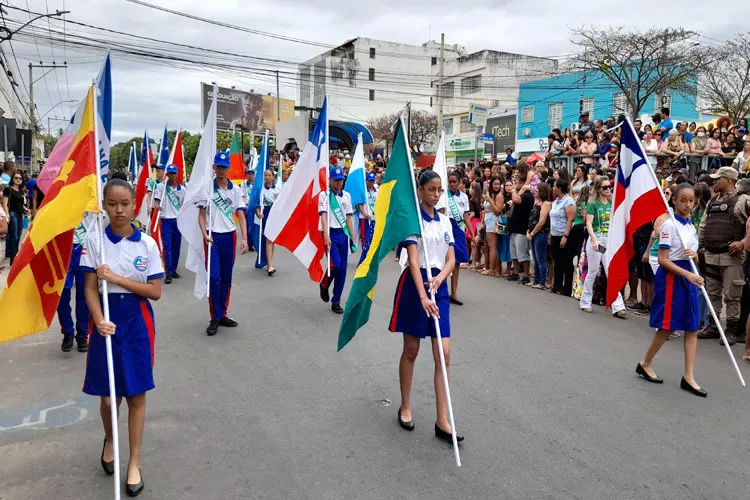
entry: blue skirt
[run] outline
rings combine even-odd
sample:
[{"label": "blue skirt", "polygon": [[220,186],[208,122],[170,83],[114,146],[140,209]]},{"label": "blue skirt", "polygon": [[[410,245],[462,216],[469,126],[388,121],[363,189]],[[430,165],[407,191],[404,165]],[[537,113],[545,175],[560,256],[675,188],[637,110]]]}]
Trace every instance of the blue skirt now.
[{"label": "blue skirt", "polygon": [[455,241],[454,248],[455,258],[456,264],[465,263],[469,263],[469,257],[466,240],[466,235],[465,231],[460,229],[454,218],[450,218],[453,231],[453,236]]},{"label": "blue skirt", "polygon": [[[685,331],[690,332],[699,330],[699,303],[697,287],[686,278],[666,271],[660,266],[657,270],[654,282],[654,296],[651,308],[649,327],[672,331]],[[680,260],[672,262],[685,270],[693,271],[688,260]]]},{"label": "blue skirt", "polygon": [[[498,254],[498,258],[501,263],[511,263],[512,259],[510,251],[510,239],[511,239],[509,234],[500,234],[498,238],[497,249]],[[500,220],[502,224],[507,224],[507,216],[501,216]]]},{"label": "blue skirt", "polygon": [[[152,308],[148,300],[135,294],[109,294],[110,319],[116,326],[115,335],[112,336],[113,363],[116,397],[128,397],[149,391],[155,387],[153,376],[155,324]],[[90,338],[90,346],[87,359],[83,393],[95,396],[110,396],[109,392],[105,337],[99,334],[94,325]]]},{"label": "blue skirt", "polygon": [[[389,332],[400,332],[417,338],[436,337],[435,325],[434,320],[427,315],[422,307],[418,292],[411,275],[410,269],[407,267],[403,272],[399,280],[395,295],[392,315],[389,325]],[[440,314],[439,322],[442,338],[450,338],[450,296],[447,283],[444,281],[438,289],[435,298]],[[421,269],[423,282],[427,282],[427,274],[425,269]],[[432,268],[432,275],[435,276],[440,273],[439,269]]]}]

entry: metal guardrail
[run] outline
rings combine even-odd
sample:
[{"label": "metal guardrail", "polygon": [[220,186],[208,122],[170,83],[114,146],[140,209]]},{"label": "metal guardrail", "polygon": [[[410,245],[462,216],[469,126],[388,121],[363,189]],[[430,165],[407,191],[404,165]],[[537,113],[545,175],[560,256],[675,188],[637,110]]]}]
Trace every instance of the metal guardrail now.
[{"label": "metal guardrail", "polygon": [[[568,172],[572,175],[578,165],[585,159],[594,159],[592,166],[601,166],[602,155],[596,154],[594,155],[574,155],[568,156],[564,155],[552,157],[546,162],[548,166],[555,168],[566,168]],[[684,153],[680,158],[686,158],[690,177],[694,177],[697,172],[708,170],[713,160],[718,159],[726,159],[727,157],[717,154],[708,154]],[[661,160],[666,162],[673,159],[674,157],[663,153],[647,154],[651,164],[655,168]]]}]

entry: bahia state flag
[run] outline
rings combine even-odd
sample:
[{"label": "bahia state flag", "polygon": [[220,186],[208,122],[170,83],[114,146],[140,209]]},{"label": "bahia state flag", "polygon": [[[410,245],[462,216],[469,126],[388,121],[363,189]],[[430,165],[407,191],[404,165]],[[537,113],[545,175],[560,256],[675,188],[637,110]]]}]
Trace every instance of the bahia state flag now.
[{"label": "bahia state flag", "polygon": [[379,265],[389,252],[410,235],[421,235],[415,188],[410,156],[403,130],[403,120],[398,121],[396,127],[394,145],[377,198],[375,206],[375,225],[372,243],[365,259],[356,270],[339,333],[338,344],[339,351],[351,341],[358,329],[368,322],[378,276]]}]

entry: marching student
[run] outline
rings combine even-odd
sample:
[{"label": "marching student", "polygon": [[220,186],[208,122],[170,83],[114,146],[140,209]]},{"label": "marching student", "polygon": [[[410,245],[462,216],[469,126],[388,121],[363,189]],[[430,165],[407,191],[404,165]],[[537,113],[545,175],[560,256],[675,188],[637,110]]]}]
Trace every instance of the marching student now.
[{"label": "marching student", "polygon": [[280,189],[275,186],[275,177],[273,169],[270,168],[264,171],[264,182],[260,198],[262,206],[262,211],[260,206],[257,207],[255,215],[261,222],[257,230],[262,230],[259,252],[259,258],[256,260],[255,267],[259,269],[266,267],[269,278],[274,275],[276,271],[272,263],[274,248],[274,242],[266,238],[263,228],[264,219],[267,218],[273,205],[280,193]]},{"label": "marching student", "polygon": [[[177,218],[186,193],[185,187],[177,183],[178,169],[176,165],[171,164],[166,167],[167,181],[157,185],[154,195],[154,207],[158,210],[161,221],[161,233],[166,271],[165,284],[170,284],[173,278],[178,280],[181,276],[176,271],[180,257],[181,237],[177,223]],[[160,203],[166,198],[165,204]]]},{"label": "marching student", "polygon": [[[230,165],[228,153],[222,151],[215,154],[214,167],[215,178],[207,218],[206,211],[209,200],[204,200],[199,206],[200,210],[198,221],[203,234],[208,257],[208,244],[212,244],[210,260],[207,264],[210,268],[210,286],[209,307],[211,318],[206,331],[207,335],[212,336],[216,334],[219,326],[232,327],[238,326],[238,322],[227,316],[232,284],[232,275],[236,252],[237,228],[241,231],[241,254],[246,253],[248,246],[246,229],[244,197],[241,189],[234,186],[227,176]],[[235,226],[234,215],[238,216],[239,224]]]},{"label": "marching student", "polygon": [[373,171],[366,174],[366,196],[367,202],[359,206],[360,213],[362,218],[361,222],[362,228],[361,234],[362,242],[362,250],[359,263],[361,264],[367,256],[374,232],[375,224],[375,205],[378,193],[378,189],[375,186],[376,175]]},{"label": "marching student", "polygon": [[[246,175],[246,180],[241,185],[246,205],[249,203],[255,177],[255,171],[249,166],[245,169]],[[248,249],[251,253],[255,251],[255,227],[253,214],[246,210],[246,221],[248,240]]]},{"label": "marching student", "polygon": [[[353,224],[352,219],[353,209],[350,194],[343,191],[344,177],[344,170],[339,167],[332,167],[329,174],[331,190],[327,193],[321,192],[319,196],[319,211],[326,251],[330,253],[330,267],[329,272],[325,274],[320,284],[320,297],[325,302],[332,301],[331,310],[337,314],[343,314],[344,310],[340,305],[341,297],[345,284],[350,240],[353,234]],[[333,281],[333,297],[330,297],[329,290]]]},{"label": "marching student", "polygon": [[152,196],[159,184],[163,183],[165,172],[165,165],[152,164],[153,177],[148,179],[147,186],[147,194],[148,212],[150,216],[153,207],[153,203]]},{"label": "marching student", "polygon": [[456,264],[452,272],[451,279],[451,287],[450,302],[461,307],[464,303],[457,298],[457,291],[459,278],[460,264],[469,262],[469,254],[466,241],[466,230],[468,230],[473,241],[475,236],[471,221],[471,214],[468,196],[459,189],[461,182],[460,175],[456,172],[451,172],[448,176],[447,208],[441,208],[443,214],[447,210],[447,216],[451,224],[454,241],[454,252]]},{"label": "marching student", "polygon": [[[101,458],[101,466],[108,475],[114,474],[114,450],[112,437],[111,406],[108,379],[105,336],[111,336],[115,386],[118,410],[123,397],[127,400],[130,456],[126,476],[126,492],[130,497],[142,493],[144,483],[140,468],[140,457],[146,411],[146,392],[155,388],[153,374],[155,325],[153,312],[149,300],[158,300],[161,296],[161,279],[164,275],[158,248],[154,240],[137,229],[131,222],[134,215],[134,193],[127,181],[117,178],[109,181],[103,189],[103,206],[111,222],[104,230],[103,249],[100,244],[101,235],[96,231],[88,233],[82,252],[81,268],[85,273],[85,296],[93,324],[83,389],[84,393],[100,397],[100,412],[105,434]],[[110,318],[106,322],[102,310],[100,281],[107,281]]]},{"label": "marching student", "polygon": [[[699,317],[698,288],[704,284],[703,277],[692,272],[690,259],[698,260],[698,235],[690,217],[695,201],[694,187],[687,183],[681,183],[675,190],[672,197],[674,204],[674,221],[670,218],[666,219],[659,229],[659,237],[658,268],[655,276],[653,301],[651,307],[649,326],[657,330],[643,358],[636,368],[636,373],[649,382],[661,384],[663,381],[652,368],[653,359],[673,331],[684,330],[684,346],[685,360],[684,375],[681,381],[680,388],[700,397],[707,397],[707,392],[698,385],[694,378],[694,369],[697,345],[697,332],[699,328]],[[682,237],[683,245],[678,234]]]},{"label": "marching student", "polygon": [[[453,229],[448,217],[439,213],[436,208],[442,194],[442,186],[439,174],[431,170],[426,170],[419,176],[418,187],[423,223],[423,236],[411,235],[403,243],[408,255],[408,265],[402,273],[397,286],[389,331],[403,333],[403,350],[399,365],[399,374],[401,394],[401,403],[398,413],[398,421],[401,427],[412,432],[414,428],[410,398],[415,361],[419,351],[421,338],[432,337],[432,350],[435,367],[434,374],[437,414],[435,426],[435,436],[452,444],[452,430],[448,420],[447,403],[440,361],[434,318],[438,318],[441,332],[446,368],[449,372],[450,352],[450,297],[446,280],[455,267],[455,261]],[[430,265],[432,278],[428,283],[426,265]],[[435,293],[435,303],[430,299],[430,290]],[[425,248],[430,260],[425,263]],[[463,441],[463,436],[457,435],[457,441]]]}]

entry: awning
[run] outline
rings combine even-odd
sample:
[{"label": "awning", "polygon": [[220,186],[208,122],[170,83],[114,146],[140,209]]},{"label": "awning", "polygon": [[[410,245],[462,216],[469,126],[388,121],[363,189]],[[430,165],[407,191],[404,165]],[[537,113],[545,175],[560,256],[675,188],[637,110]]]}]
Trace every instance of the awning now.
[{"label": "awning", "polygon": [[330,144],[332,149],[347,149],[353,153],[356,148],[359,133],[363,133],[363,144],[368,145],[373,143],[373,138],[369,130],[363,125],[353,122],[343,122],[331,121],[329,124]]}]

